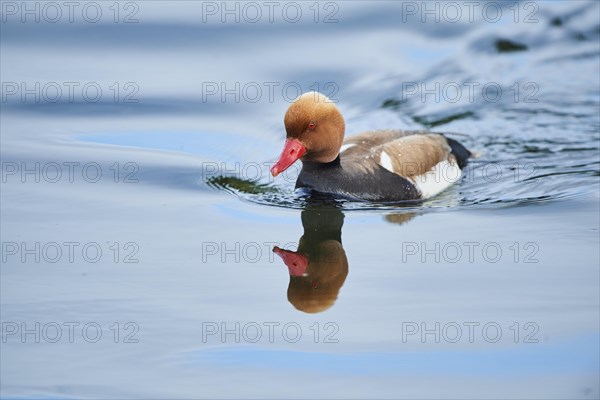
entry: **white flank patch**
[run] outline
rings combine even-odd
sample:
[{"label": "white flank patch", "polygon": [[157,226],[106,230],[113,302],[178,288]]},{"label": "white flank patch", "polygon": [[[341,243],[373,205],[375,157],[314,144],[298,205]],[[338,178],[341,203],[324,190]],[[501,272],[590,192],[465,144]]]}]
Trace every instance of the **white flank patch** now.
[{"label": "white flank patch", "polygon": [[351,143],[350,144],[346,144],[342,145],[340,149],[340,153],[341,153],[352,147],[356,145],[357,144]]},{"label": "white flank patch", "polygon": [[379,164],[380,165],[387,170],[393,173],[396,173],[393,169],[392,161],[388,154],[384,151],[381,151],[380,157]]},{"label": "white flank patch", "polygon": [[444,160],[436,165],[426,173],[413,178],[413,182],[417,188],[421,193],[423,199],[426,199],[435,196],[456,182],[460,180],[462,172],[455,161]]}]

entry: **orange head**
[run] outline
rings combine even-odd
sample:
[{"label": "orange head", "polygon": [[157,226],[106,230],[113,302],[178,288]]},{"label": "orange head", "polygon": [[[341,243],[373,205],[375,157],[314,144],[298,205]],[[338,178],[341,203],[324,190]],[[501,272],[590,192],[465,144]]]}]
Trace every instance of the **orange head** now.
[{"label": "orange head", "polygon": [[284,120],[286,131],[286,141],[282,152],[278,160],[271,169],[272,176],[276,176],[290,166],[299,159],[313,162],[326,163],[336,160],[342,145],[345,129],[344,119],[332,100],[317,92],[308,92],[299,97],[291,104],[286,113]]}]

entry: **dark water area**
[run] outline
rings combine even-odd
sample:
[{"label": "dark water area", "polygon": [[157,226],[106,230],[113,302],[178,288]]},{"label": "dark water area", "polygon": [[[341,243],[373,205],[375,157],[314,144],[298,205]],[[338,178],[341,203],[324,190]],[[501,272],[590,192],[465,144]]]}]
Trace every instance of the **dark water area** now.
[{"label": "dark water area", "polygon": [[[277,3],[272,10],[261,2],[237,3],[205,2],[81,2],[71,14],[59,2],[60,18],[45,3],[29,2],[33,14],[23,16],[22,2],[2,2],[0,33],[1,102],[0,121],[2,262],[0,272],[2,339],[0,394],[7,398],[594,398],[600,397],[600,242],[600,5],[594,1],[482,2],[469,3],[368,1]],[[476,153],[457,184],[428,201],[382,204],[319,196],[293,188],[300,164],[273,179],[268,172],[284,141],[283,114],[296,95],[316,89],[334,99],[345,118],[347,137],[370,129],[426,129],[447,134]]]}]

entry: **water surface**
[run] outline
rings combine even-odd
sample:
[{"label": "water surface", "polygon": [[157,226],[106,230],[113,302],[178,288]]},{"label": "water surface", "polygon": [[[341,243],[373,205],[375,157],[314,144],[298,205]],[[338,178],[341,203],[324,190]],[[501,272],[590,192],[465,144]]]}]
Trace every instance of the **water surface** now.
[{"label": "water surface", "polygon": [[[1,318],[2,322],[1,392],[4,398],[93,398],[597,398],[599,394],[599,181],[600,27],[598,3],[585,1],[503,3],[501,20],[490,22],[478,8],[473,21],[422,20],[399,2],[338,2],[334,23],[322,23],[326,3],[321,3],[320,23],[314,23],[309,3],[301,3],[305,17],[295,24],[276,17],[274,23],[221,22],[219,14],[203,20],[203,2],[138,2],[137,23],[123,24],[106,17],[97,22],[23,23],[11,16],[1,25],[2,82],[65,86],[65,82],[96,83],[103,93],[95,103],[76,91],[73,99],[9,95],[4,84],[1,118],[2,212]],[[293,190],[298,167],[274,180],[267,174],[283,143],[283,116],[297,84],[304,91],[319,89],[336,100],[346,119],[347,135],[378,128],[428,129],[447,133],[478,153],[457,185],[425,203],[377,204],[319,198]],[[293,279],[273,248],[307,249],[317,275]],[[213,84],[233,87],[258,84],[262,97],[208,95]],[[53,342],[57,324],[63,336]],[[266,88],[278,84],[271,99]]]}]

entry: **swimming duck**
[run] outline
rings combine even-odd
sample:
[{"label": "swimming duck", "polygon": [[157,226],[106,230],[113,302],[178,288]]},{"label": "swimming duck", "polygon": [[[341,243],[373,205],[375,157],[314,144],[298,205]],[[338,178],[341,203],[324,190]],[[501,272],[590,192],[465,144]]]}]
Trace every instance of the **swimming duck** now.
[{"label": "swimming duck", "polygon": [[308,92],[297,98],[289,107],[284,118],[286,139],[283,150],[278,160],[270,170],[274,178],[300,158],[303,166],[296,183],[296,188],[306,188],[316,192],[332,194],[359,200],[382,201],[422,200],[435,196],[459,180],[471,152],[458,142],[441,134],[424,131],[384,130],[367,131],[351,137],[344,141],[345,122],[335,103],[319,92]]}]

